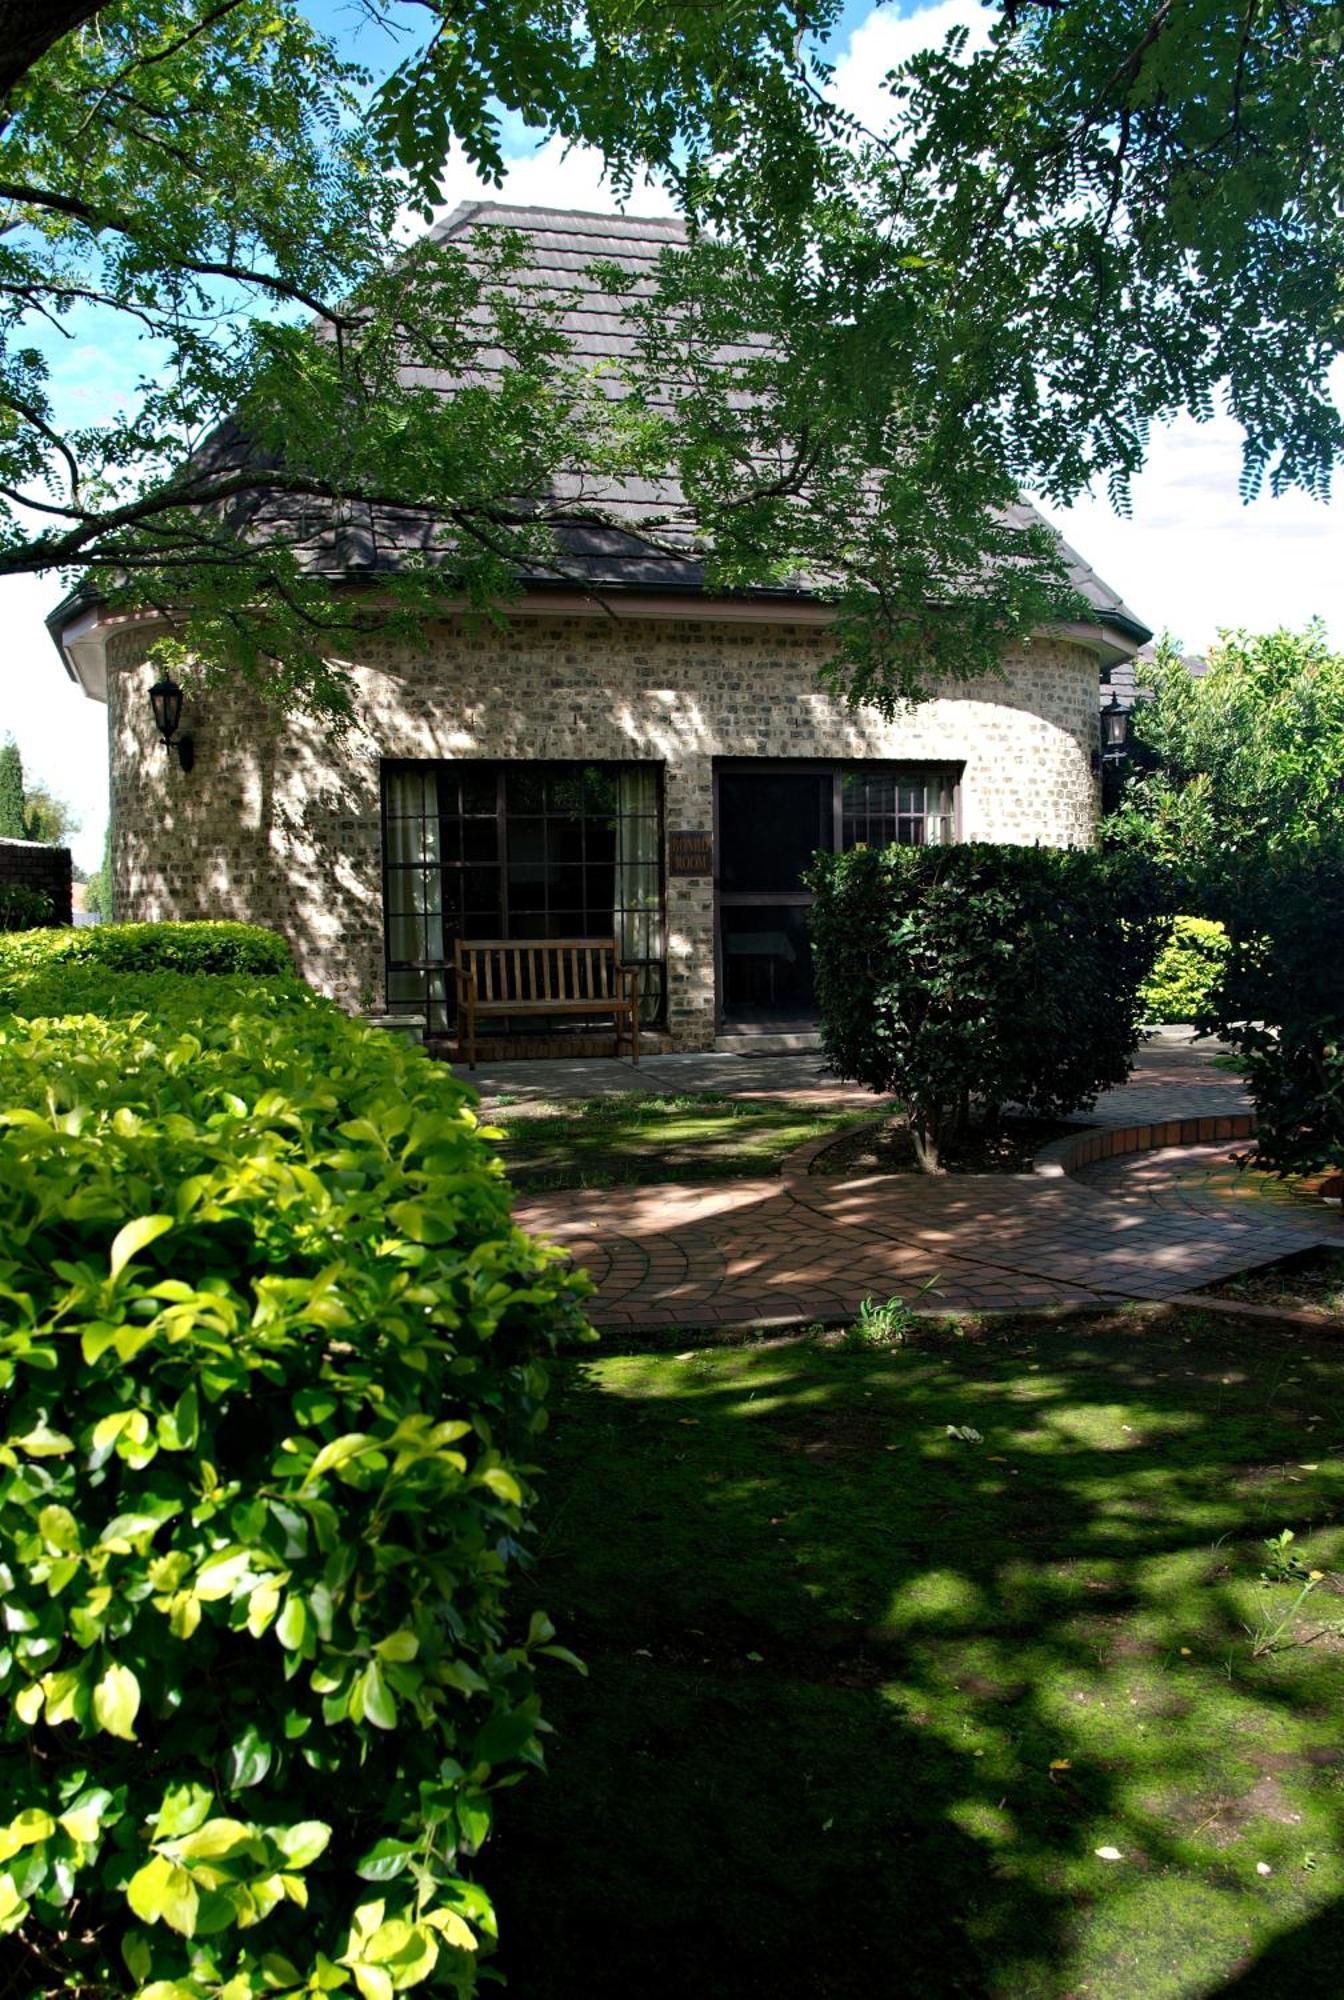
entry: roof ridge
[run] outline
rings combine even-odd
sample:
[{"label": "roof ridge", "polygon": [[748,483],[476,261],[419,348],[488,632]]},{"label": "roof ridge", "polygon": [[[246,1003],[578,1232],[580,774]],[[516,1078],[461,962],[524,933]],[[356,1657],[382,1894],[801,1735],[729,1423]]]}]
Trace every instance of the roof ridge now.
[{"label": "roof ridge", "polygon": [[516,201],[512,202],[473,198],[461,202],[432,229],[431,234],[435,237],[458,232],[477,215],[510,213],[539,218],[545,217],[561,221],[614,223],[642,229],[653,228],[684,233],[686,226],[684,218],[677,216],[645,216],[616,211],[592,211]]}]

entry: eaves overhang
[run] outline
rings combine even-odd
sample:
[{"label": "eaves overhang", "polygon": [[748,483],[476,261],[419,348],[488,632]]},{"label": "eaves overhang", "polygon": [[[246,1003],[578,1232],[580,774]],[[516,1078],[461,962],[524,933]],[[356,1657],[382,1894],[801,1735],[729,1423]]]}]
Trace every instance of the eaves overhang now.
[{"label": "eaves overhang", "polygon": [[[533,586],[507,610],[511,616],[594,616],[706,623],[797,624],[824,627],[835,617],[833,606],[807,592],[785,588],[712,596],[698,586],[649,588],[606,586],[592,592],[558,582]],[[96,589],[82,584],[52,610],[45,622],[68,675],[93,700],[107,702],[107,642],[114,633],[153,627],[161,618],[153,611],[111,611]],[[1131,659],[1150,636],[1147,629],[1121,616],[1094,621],[1063,622],[1043,628],[1038,636],[1063,638],[1094,653],[1104,668]],[[465,601],[447,601],[439,615],[447,620],[466,611]]]}]

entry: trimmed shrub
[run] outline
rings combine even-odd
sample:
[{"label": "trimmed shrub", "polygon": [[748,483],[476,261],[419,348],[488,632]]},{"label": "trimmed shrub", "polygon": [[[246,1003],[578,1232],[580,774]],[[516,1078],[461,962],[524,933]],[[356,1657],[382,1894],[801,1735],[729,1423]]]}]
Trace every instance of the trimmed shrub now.
[{"label": "trimmed shrub", "polygon": [[823,1045],[836,1073],[902,1099],[921,1164],[932,1172],[975,1112],[993,1118],[1009,1103],[1037,1116],[1061,1116],[1089,1106],[1101,1089],[1125,1081],[1138,1040],[1139,994],[1161,939],[1158,900],[1151,871],[1129,859],[1087,852],[970,843],[942,848],[895,847],[819,857],[809,878],[815,895],[812,926]]},{"label": "trimmed shrub", "polygon": [[1172,919],[1169,934],[1142,989],[1139,1003],[1143,1020],[1156,1023],[1193,1023],[1206,1016],[1214,1005],[1228,957],[1229,943],[1226,928],[1216,920],[1180,915]]},{"label": "trimmed shrub", "polygon": [[286,982],[242,1000],[239,981],[61,966],[45,976],[143,1003],[123,1018],[0,1018],[0,1597],[0,1928],[23,1955],[24,1990],[191,2000],[327,1993],[379,2000],[426,1983],[465,1996],[494,1931],[488,1895],[471,1874],[499,1790],[542,1759],[535,1656],[559,1652],[544,1616],[512,1629],[506,1585],[524,1551],[549,1351],[582,1333],[583,1282],[510,1225],[508,1189],[461,1087],[448,1073]]},{"label": "trimmed shrub", "polygon": [[117,972],[275,975],[293,973],[293,962],[286,940],[265,927],[229,922],[111,924],[48,932],[40,931],[0,940],[0,977],[9,972],[26,971],[57,964],[95,964]]},{"label": "trimmed shrub", "polygon": [[0,933],[26,932],[37,927],[54,924],[54,909],[50,898],[31,886],[20,883],[0,883]]},{"label": "trimmed shrub", "polygon": [[1203,1025],[1214,1028],[1237,1049],[1257,1113],[1256,1160],[1281,1175],[1344,1166],[1344,840],[1328,845],[1306,845],[1264,857],[1225,880],[1221,893],[1233,945],[1218,1002]]},{"label": "trimmed shrub", "polygon": [[42,963],[15,970],[6,969],[0,952],[0,1009],[29,1017],[93,1015],[112,1020],[145,1013],[162,1020],[193,1024],[221,1013],[227,1017],[243,1009],[263,1014],[294,1009],[321,1010],[328,1005],[294,975],[229,975],[180,972],[110,973],[106,967],[85,961]]}]

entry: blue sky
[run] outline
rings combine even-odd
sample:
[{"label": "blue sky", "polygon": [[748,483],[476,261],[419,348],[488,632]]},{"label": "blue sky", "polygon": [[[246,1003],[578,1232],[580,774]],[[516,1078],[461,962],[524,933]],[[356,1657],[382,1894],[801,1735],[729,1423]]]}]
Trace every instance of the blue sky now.
[{"label": "blue sky", "polygon": [[[1219,416],[1203,426],[1184,419],[1154,437],[1147,468],[1134,487],[1132,515],[1118,519],[1103,494],[1051,516],[1080,551],[1153,627],[1171,629],[1190,650],[1204,650],[1223,626],[1261,630],[1323,616],[1336,646],[1344,650],[1344,496],[1324,505],[1294,494],[1243,505],[1238,497],[1239,431]],[[78,862],[91,869],[100,859],[107,809],[106,711],[69,682],[42,623],[62,592],[56,578],[0,579],[0,617],[7,635],[0,677],[0,738],[11,731],[20,743],[27,771],[69,800],[83,821],[73,843]],[[881,120],[881,77],[903,56],[961,22],[976,30],[985,18],[977,0],[935,0],[930,6],[874,7],[865,0],[849,0],[832,51],[838,96],[871,124]],[[88,319],[70,322],[75,341],[59,340],[62,410],[69,421],[105,415],[126,397],[153,358],[122,332]],[[614,207],[593,158],[551,144],[538,150],[515,124],[507,131],[512,160],[504,194],[510,199],[602,210]],[[386,45],[352,0],[312,0],[309,12],[375,67],[384,62]],[[449,199],[488,193],[461,167],[450,175]],[[644,190],[630,205],[636,212],[667,208],[658,190]],[[1336,389],[1344,402],[1344,373]]]}]

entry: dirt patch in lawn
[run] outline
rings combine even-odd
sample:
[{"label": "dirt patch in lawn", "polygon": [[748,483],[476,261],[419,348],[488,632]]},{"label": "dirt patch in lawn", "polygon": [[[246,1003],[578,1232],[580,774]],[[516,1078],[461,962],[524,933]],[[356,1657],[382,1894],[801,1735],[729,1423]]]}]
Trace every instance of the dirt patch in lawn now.
[{"label": "dirt patch in lawn", "polygon": [[1203,1288],[1209,1295],[1265,1306],[1292,1309],[1309,1309],[1337,1315],[1344,1322],[1344,1250],[1321,1249],[1300,1253],[1273,1264]]},{"label": "dirt patch in lawn", "polygon": [[[944,1168],[951,1174],[1014,1174],[1031,1172],[1035,1156],[1046,1144],[1079,1129],[1078,1123],[1009,1117],[994,1128],[977,1127],[944,1154]],[[870,1125],[845,1135],[823,1149],[811,1163],[810,1172],[823,1175],[908,1174],[921,1172],[905,1115],[898,1113],[879,1126]]]}]

